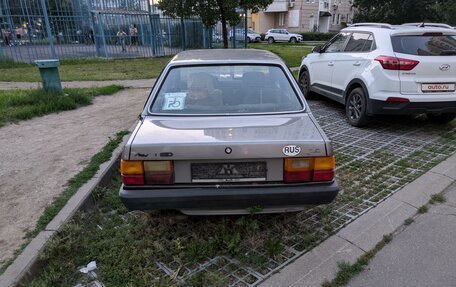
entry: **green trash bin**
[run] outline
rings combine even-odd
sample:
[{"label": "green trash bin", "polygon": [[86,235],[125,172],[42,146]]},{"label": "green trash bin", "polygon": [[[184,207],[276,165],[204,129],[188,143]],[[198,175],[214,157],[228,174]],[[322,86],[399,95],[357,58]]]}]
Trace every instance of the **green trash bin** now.
[{"label": "green trash bin", "polygon": [[43,89],[47,92],[51,92],[62,93],[62,87],[58,70],[60,63],[58,59],[49,59],[47,60],[36,60],[35,63],[39,69],[42,81]]}]

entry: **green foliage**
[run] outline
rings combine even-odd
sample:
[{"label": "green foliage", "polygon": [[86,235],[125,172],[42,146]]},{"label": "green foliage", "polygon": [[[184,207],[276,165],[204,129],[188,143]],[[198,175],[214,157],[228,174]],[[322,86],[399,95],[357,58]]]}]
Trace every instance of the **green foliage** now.
[{"label": "green foliage", "polygon": [[312,32],[306,32],[301,34],[303,38],[303,41],[327,41],[329,40],[337,34],[335,33],[330,33]]},{"label": "green foliage", "polygon": [[358,11],[355,18],[355,22],[381,22],[393,24],[398,24],[414,22],[441,22],[456,25],[456,21],[453,15],[456,13],[456,1],[438,0],[404,0],[400,1],[382,0],[355,0],[355,6],[357,7]]},{"label": "green foliage", "polygon": [[437,203],[442,203],[446,202],[446,199],[444,195],[442,194],[435,194],[431,195],[430,203],[432,204]]}]

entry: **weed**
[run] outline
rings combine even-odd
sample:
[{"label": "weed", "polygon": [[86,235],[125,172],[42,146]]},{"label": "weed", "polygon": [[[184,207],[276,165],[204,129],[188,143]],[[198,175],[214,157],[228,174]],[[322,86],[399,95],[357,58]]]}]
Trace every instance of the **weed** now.
[{"label": "weed", "polygon": [[418,213],[422,214],[428,212],[428,207],[425,205],[422,206],[418,208]]},{"label": "weed", "polygon": [[409,225],[413,223],[415,221],[411,218],[407,218],[404,222],[404,225],[408,226]]},{"label": "weed", "polygon": [[437,203],[442,203],[446,202],[446,199],[444,195],[442,194],[435,194],[431,195],[430,203],[432,204]]},{"label": "weed", "polygon": [[278,254],[280,254],[284,249],[283,245],[281,244],[280,239],[275,238],[271,237],[267,237],[265,241],[264,242],[264,247],[268,255],[272,258],[276,258]]}]

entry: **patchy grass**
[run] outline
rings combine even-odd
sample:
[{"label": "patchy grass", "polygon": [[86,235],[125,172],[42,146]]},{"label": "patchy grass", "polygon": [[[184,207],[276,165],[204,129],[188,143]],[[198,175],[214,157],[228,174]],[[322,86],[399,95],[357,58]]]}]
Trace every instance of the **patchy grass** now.
[{"label": "patchy grass", "polygon": [[429,200],[430,204],[440,203],[442,203],[446,202],[446,199],[444,195],[442,194],[433,194],[431,197],[430,202]]},{"label": "patchy grass", "polygon": [[428,207],[425,205],[422,206],[418,208],[418,213],[423,214],[428,212]]},{"label": "patchy grass", "polygon": [[56,112],[75,109],[79,107],[91,104],[93,97],[101,95],[111,95],[123,89],[123,86],[114,85],[96,88],[64,89],[64,94],[48,93],[41,89],[29,90],[0,90],[0,127],[10,122],[16,122],[33,118]]},{"label": "patchy grass", "polygon": [[[171,57],[160,57],[158,58],[136,59],[119,59],[113,60],[91,59],[72,59],[62,60],[59,69],[60,77],[62,81],[93,81],[116,80],[146,79],[159,77],[158,76]],[[41,80],[38,68],[33,64],[15,63],[9,62],[0,62],[0,81],[31,82],[39,82]]]},{"label": "patchy grass", "polygon": [[414,219],[412,218],[408,218],[404,221],[404,225],[408,226],[409,225],[413,223],[414,221]]},{"label": "patchy grass", "polygon": [[130,132],[128,131],[121,131],[116,134],[103,148],[102,150],[93,156],[87,166],[81,171],[69,180],[64,191],[59,196],[54,199],[53,203],[47,206],[42,214],[39,218],[35,227],[32,231],[27,232],[26,236],[27,242],[22,245],[15,253],[13,259],[8,260],[0,269],[0,274],[2,274],[6,269],[20,253],[25,247],[40,231],[44,230],[47,225],[58,213],[65,205],[68,201],[76,192],[82,186],[95,175],[98,170],[100,165],[110,159],[112,155],[112,153],[118,146],[121,143],[124,136]]},{"label": "patchy grass", "polygon": [[351,279],[363,271],[370,261],[375,255],[377,253],[382,249],[389,243],[391,242],[393,238],[391,234],[389,234],[384,236],[382,240],[371,250],[360,257],[354,264],[350,264],[346,262],[341,262],[337,265],[339,265],[339,270],[335,277],[332,281],[325,281],[322,285],[322,287],[337,287],[346,285]]},{"label": "patchy grass", "polygon": [[300,46],[288,44],[267,44],[269,45],[254,43],[249,44],[249,48],[259,49],[271,51],[281,57],[289,67],[300,67],[302,57],[307,55],[307,54],[311,53],[311,48],[304,46]]}]

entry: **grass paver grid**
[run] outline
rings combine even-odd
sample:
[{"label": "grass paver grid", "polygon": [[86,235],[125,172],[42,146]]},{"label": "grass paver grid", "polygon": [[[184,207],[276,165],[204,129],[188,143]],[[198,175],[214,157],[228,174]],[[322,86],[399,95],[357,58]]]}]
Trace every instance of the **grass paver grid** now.
[{"label": "grass paver grid", "polygon": [[[333,143],[337,161],[336,173],[341,191],[335,202],[297,213],[274,215],[255,215],[244,217],[222,217],[200,218],[186,217],[165,236],[157,236],[156,244],[166,248],[175,248],[190,249],[192,240],[197,240],[197,246],[206,243],[218,234],[211,229],[220,229],[235,233],[242,229],[251,230],[242,233],[241,238],[229,237],[233,244],[224,251],[192,262],[179,255],[153,257],[155,268],[148,271],[155,277],[168,277],[177,285],[202,286],[256,286],[266,278],[354,220],[452,154],[456,151],[456,122],[446,125],[433,125],[426,121],[424,117],[414,119],[407,117],[384,117],[374,119],[370,126],[362,129],[352,127],[346,123],[343,107],[328,101],[309,101],[314,115]],[[154,214],[128,213],[124,211],[127,224],[116,228],[129,228],[143,216],[147,216],[149,224],[170,220],[177,215],[166,215],[157,219]],[[198,234],[194,229],[204,224],[205,235]],[[103,218],[109,223],[108,212]],[[117,193],[118,185],[113,188],[113,193]],[[39,286],[39,276],[34,286]],[[159,231],[151,231],[150,236]],[[101,273],[99,279],[104,281]]]}]

